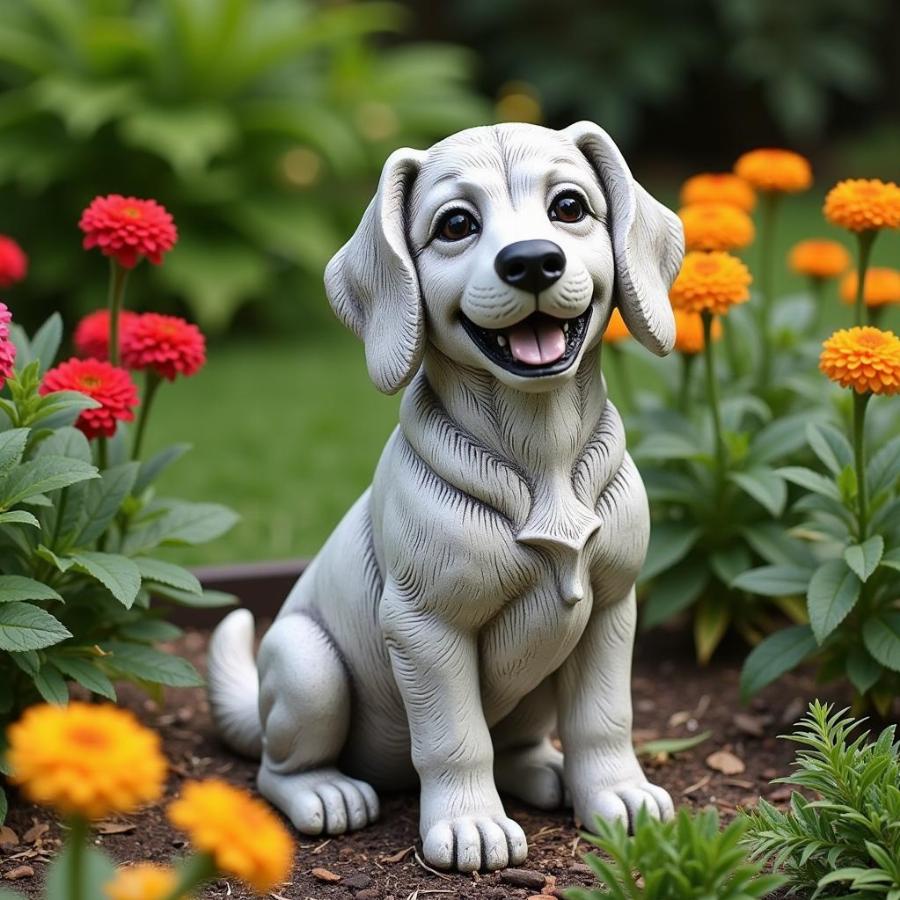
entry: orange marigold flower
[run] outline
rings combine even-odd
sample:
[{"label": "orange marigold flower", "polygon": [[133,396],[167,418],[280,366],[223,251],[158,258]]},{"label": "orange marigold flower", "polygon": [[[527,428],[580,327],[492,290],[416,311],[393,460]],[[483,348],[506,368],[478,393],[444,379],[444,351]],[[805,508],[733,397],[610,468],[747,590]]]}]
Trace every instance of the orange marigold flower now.
[{"label": "orange marigold flower", "polygon": [[726,312],[732,305],[744,302],[749,299],[749,288],[752,278],[747,268],[738,258],[721,251],[705,252],[693,251],[685,255],[681,269],[670,290],[670,297],[673,307],[688,312],[708,312],[719,314]]},{"label": "orange marigold flower", "polygon": [[[695,312],[688,312],[675,308],[674,313],[676,328],[675,350],[684,354],[692,355],[702,352],[705,346],[704,339],[703,323],[701,315]],[[711,336],[714,341],[720,340],[722,333],[722,327],[720,319],[716,318],[712,321]]]},{"label": "orange marigold flower", "polygon": [[165,900],[177,885],[177,876],[174,869],[150,863],[140,863],[135,865],[118,869],[113,879],[105,885],[104,892],[108,900]]},{"label": "orange marigold flower", "polygon": [[869,231],[884,228],[897,229],[900,225],[900,187],[892,182],[884,182],[878,179],[849,179],[840,182],[831,189],[826,197],[823,210],[826,219],[832,224],[857,232]]},{"label": "orange marigold flower", "polygon": [[799,242],[791,249],[788,260],[791,270],[800,275],[823,279],[836,277],[846,271],[851,262],[850,254],[843,245],[835,241],[823,239],[810,239]]},{"label": "orange marigold flower", "polygon": [[174,826],[187,832],[196,849],[211,855],[220,871],[235,876],[261,893],[269,891],[289,877],[293,855],[293,841],[278,817],[262,802],[245,791],[218,779],[189,783],[183,788],[182,796],[169,806],[168,817]]},{"label": "orange marigold flower", "polygon": [[7,287],[24,279],[26,275],[28,266],[28,258],[18,243],[14,240],[6,236],[0,235],[0,287]]},{"label": "orange marigold flower", "polygon": [[131,713],[110,704],[99,705],[74,702],[66,706],[41,705],[29,708],[20,720],[8,729],[9,747],[7,758],[12,773],[10,778],[34,802],[53,807],[64,815],[77,814],[94,820],[114,813],[126,813],[158,798],[162,792],[166,771],[166,764],[157,734],[141,725]]},{"label": "orange marigold flower", "polygon": [[735,163],[734,172],[760,191],[784,193],[793,193],[807,190],[812,185],[812,171],[809,161],[801,155],[789,150],[768,148],[761,148],[744,153]]},{"label": "orange marigold flower", "polygon": [[96,401],[100,406],[82,411],[75,424],[89,439],[114,436],[118,421],[133,421],[134,409],[139,403],[138,391],[129,373],[123,369],[101,360],[72,358],[45,373],[39,390],[42,395],[58,391],[79,391]]},{"label": "orange marigold flower", "polygon": [[206,362],[206,348],[204,336],[196,325],[191,324],[179,317],[150,313],[136,316],[123,336],[121,344],[123,365],[136,370],[153,370],[159,377],[174,380],[178,375],[193,376]]},{"label": "orange marigold flower", "polygon": [[[109,359],[109,338],[110,316],[109,310],[105,308],[87,315],[80,320],[74,331],[73,340],[77,354],[81,357],[103,360]],[[124,334],[139,314],[127,310],[121,310],[118,318],[119,332],[119,345],[121,350],[122,340]]]},{"label": "orange marigold flower", "polygon": [[603,335],[603,341],[607,343],[614,344],[631,337],[631,335],[618,308],[614,308],[611,315]]},{"label": "orange marigold flower", "polygon": [[851,388],[859,393],[894,394],[900,392],[900,340],[893,332],[867,326],[838,330],[824,342],[819,364],[820,369],[828,378],[844,387]]},{"label": "orange marigold flower", "polygon": [[177,239],[177,231],[172,217],[165,208],[154,200],[146,200],[114,194],[103,197],[96,197],[84,211],[78,225],[84,233],[83,247],[87,250],[97,246],[104,255],[114,258],[124,268],[133,268],[143,256],[155,264],[160,264],[164,253],[172,249]]},{"label": "orange marigold flower", "polygon": [[[864,287],[864,301],[867,306],[873,307],[896,303],[900,303],[900,271],[886,267],[869,267],[866,272]],[[840,288],[841,299],[846,303],[851,304],[855,302],[858,285],[858,274],[855,270],[847,273],[841,281]]]},{"label": "orange marigold flower", "polygon": [[10,331],[9,327],[12,320],[11,314],[8,308],[4,303],[0,302],[0,388],[4,387],[5,381],[13,375],[16,357],[16,347],[10,337]]},{"label": "orange marigold flower", "polygon": [[684,227],[685,245],[687,250],[730,250],[744,248],[753,241],[755,234],[753,222],[748,214],[735,206],[723,203],[696,203],[682,208],[678,213]]},{"label": "orange marigold flower", "polygon": [[737,207],[747,213],[752,212],[756,201],[755,192],[748,182],[733,173],[703,173],[691,177],[685,181],[681,189],[680,197],[682,205],[686,206],[697,203],[724,203]]}]

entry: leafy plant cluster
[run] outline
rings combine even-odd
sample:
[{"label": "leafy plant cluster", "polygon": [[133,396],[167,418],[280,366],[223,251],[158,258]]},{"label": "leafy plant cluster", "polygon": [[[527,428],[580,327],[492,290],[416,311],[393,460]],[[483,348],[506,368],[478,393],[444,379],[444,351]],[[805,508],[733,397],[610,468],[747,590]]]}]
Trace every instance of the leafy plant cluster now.
[{"label": "leafy plant cluster", "polygon": [[[174,292],[208,330],[223,329],[245,303],[266,299],[255,308],[260,315],[308,323],[319,307],[322,267],[356,220],[385,155],[397,145],[421,143],[488,118],[488,108],[469,88],[470,56],[460,47],[438,44],[384,42],[404,29],[405,16],[401,6],[381,2],[317,3],[310,0],[224,0],[205,4],[190,0],[69,0],[51,3],[27,0],[0,5],[0,125],[4,133],[0,164],[0,221],[42,265],[31,281],[30,307],[40,297],[44,311],[79,299],[71,285],[89,284],[85,261],[69,238],[87,197],[109,192],[164,197],[180,226],[179,248],[146,285],[147,296]],[[81,294],[81,309],[97,305]],[[295,297],[312,296],[299,308]]]},{"label": "leafy plant cluster", "polygon": [[779,780],[813,792],[813,801],[797,791],[792,794],[789,809],[782,811],[761,799],[758,808],[745,816],[749,827],[745,838],[755,860],[768,862],[787,877],[792,892],[804,897],[885,898],[895,900],[900,896],[900,744],[895,739],[895,726],[886,727],[876,739],[869,739],[869,732],[857,732],[861,722],[814,701],[796,733],[786,737],[800,746],[791,776]]},{"label": "leafy plant cluster", "polygon": [[[170,605],[213,606],[233,602],[228,595],[203,590],[192,573],[159,557],[165,547],[207,542],[228,530],[236,515],[218,504],[186,502],[157,495],[154,483],[189,447],[180,443],[142,461],[131,459],[124,428],[109,442],[104,461],[98,441],[92,445],[74,425],[80,412],[97,404],[78,392],[39,393],[41,375],[55,358],[62,338],[61,320],[56,314],[29,340],[20,329],[15,332],[18,368],[0,399],[0,669],[0,731],[28,705],[41,701],[59,704],[67,702],[72,681],[96,695],[116,700],[114,680],[130,680],[151,691],[167,686],[194,686],[203,683],[191,663],[153,645],[176,638],[181,631],[165,619]],[[6,813],[6,800],[0,790],[0,821]]]},{"label": "leafy plant cluster", "polygon": [[717,810],[708,809],[694,815],[683,807],[674,819],[665,823],[652,818],[643,807],[637,815],[633,836],[629,836],[623,823],[597,820],[598,835],[584,835],[585,839],[600,849],[605,855],[589,854],[584,859],[603,884],[602,888],[574,888],[565,892],[568,900],[600,900],[606,896],[620,900],[683,900],[715,898],[719,900],[750,900],[763,897],[784,883],[784,877],[762,873],[762,863],[748,861],[742,842],[749,825],[738,818],[721,831]]}]

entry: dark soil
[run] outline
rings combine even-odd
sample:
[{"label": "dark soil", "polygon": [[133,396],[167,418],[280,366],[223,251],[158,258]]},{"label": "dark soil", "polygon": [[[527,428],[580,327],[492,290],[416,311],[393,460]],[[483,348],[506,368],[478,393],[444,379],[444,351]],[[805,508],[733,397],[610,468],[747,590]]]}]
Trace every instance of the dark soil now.
[{"label": "dark soil", "polygon": [[[769,786],[769,780],[788,772],[793,753],[790,743],[775,738],[803,715],[807,701],[823,694],[807,673],[789,675],[742,708],[738,690],[739,662],[746,650],[739,646],[723,648],[718,660],[703,670],[697,667],[681,633],[656,633],[639,639],[634,668],[635,740],[637,744],[664,737],[685,737],[708,730],[712,735],[699,746],[673,757],[661,755],[644,759],[650,777],[668,789],[677,802],[695,807],[715,806],[727,822],[739,807],[753,805],[760,794],[776,804],[784,803],[790,792],[783,786]],[[294,900],[345,898],[360,900],[418,900],[422,898],[527,898],[535,895],[560,896],[564,887],[593,882],[582,856],[588,849],[568,811],[549,815],[510,801],[506,811],[522,825],[529,840],[528,873],[453,875],[432,872],[420,861],[416,795],[383,796],[381,821],[364,831],[328,839],[299,841],[292,881],[269,896]],[[203,690],[171,690],[161,706],[129,688],[123,688],[121,700],[162,733],[172,770],[166,798],[176,795],[183,780],[218,775],[246,788],[254,785],[255,765],[232,755],[214,736]],[[23,892],[29,898],[39,897],[46,862],[57,849],[63,831],[43,809],[27,805],[13,794],[8,822],[19,842],[0,850],[0,885]],[[101,825],[95,841],[118,861],[167,861],[187,850],[183,836],[168,827],[162,805]],[[239,882],[220,880],[201,893],[201,897],[251,898]],[[737,774],[724,774],[705,761],[718,750],[730,751],[746,768]],[[187,634],[178,649],[202,665],[206,636],[198,632]]]}]

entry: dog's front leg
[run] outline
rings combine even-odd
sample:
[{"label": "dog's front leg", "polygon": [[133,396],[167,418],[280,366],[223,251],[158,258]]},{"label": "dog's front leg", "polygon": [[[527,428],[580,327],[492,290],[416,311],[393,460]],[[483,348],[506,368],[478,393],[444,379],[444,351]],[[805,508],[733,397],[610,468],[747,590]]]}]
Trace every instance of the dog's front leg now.
[{"label": "dog's front leg", "polygon": [[647,781],[634,752],[631,733],[632,717],[630,680],[632,648],[636,616],[635,597],[633,587],[623,599],[594,609],[587,627],[576,649],[560,670],[557,681],[560,736],[565,754],[565,774],[576,815],[586,828],[593,829],[597,815],[606,820],[620,819],[631,827],[640,807],[645,806],[653,817],[671,818],[674,810],[671,799],[665,790]]},{"label": "dog's front leg", "polygon": [[527,852],[527,843],[522,829],[506,815],[493,779],[493,751],[491,738],[482,710],[478,676],[477,637],[408,600],[386,592],[381,608],[381,620],[392,661],[394,674],[405,704],[410,729],[412,759],[421,781],[420,831],[426,860],[433,866],[461,871],[492,870],[523,862]]}]

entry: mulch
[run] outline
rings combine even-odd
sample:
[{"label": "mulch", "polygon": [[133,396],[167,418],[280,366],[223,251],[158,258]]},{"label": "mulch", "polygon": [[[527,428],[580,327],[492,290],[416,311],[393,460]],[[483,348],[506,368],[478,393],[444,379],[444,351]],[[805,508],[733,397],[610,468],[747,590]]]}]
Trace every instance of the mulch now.
[{"label": "mulch", "polygon": [[[702,744],[674,756],[662,754],[643,760],[652,780],[666,787],[680,805],[717,808],[725,822],[733,818],[739,808],[752,806],[760,796],[782,805],[791,793],[785,785],[769,785],[771,779],[788,773],[793,751],[791,743],[776,738],[800,718],[813,697],[844,699],[816,685],[808,671],[788,675],[743,707],[739,698],[739,663],[746,651],[738,644],[723,647],[714,663],[701,669],[695,663],[683,631],[660,631],[640,637],[636,648],[633,683],[636,743],[712,732]],[[459,875],[433,872],[423,864],[417,826],[418,801],[414,794],[383,796],[381,821],[363,831],[323,840],[304,838],[299,841],[292,880],[269,897],[294,900],[344,898],[355,900],[438,900],[475,897],[496,900],[562,895],[563,888],[594,883],[582,856],[589,850],[569,812],[547,814],[510,801],[506,811],[523,826],[529,841],[529,857],[521,869],[489,874]],[[203,689],[171,690],[159,705],[126,685],[119,698],[162,735],[172,767],[166,798],[177,795],[183,780],[219,776],[245,788],[254,786],[255,764],[235,757],[215,738]],[[64,831],[46,812],[13,795],[6,831],[0,831],[0,885],[38,899],[47,862],[58,848]],[[167,824],[161,804],[131,816],[101,823],[94,841],[118,861],[167,861],[187,851],[184,837]],[[206,887],[200,898],[252,898],[238,882],[222,879]],[[195,631],[187,634],[176,648],[202,666],[207,634]]]}]

